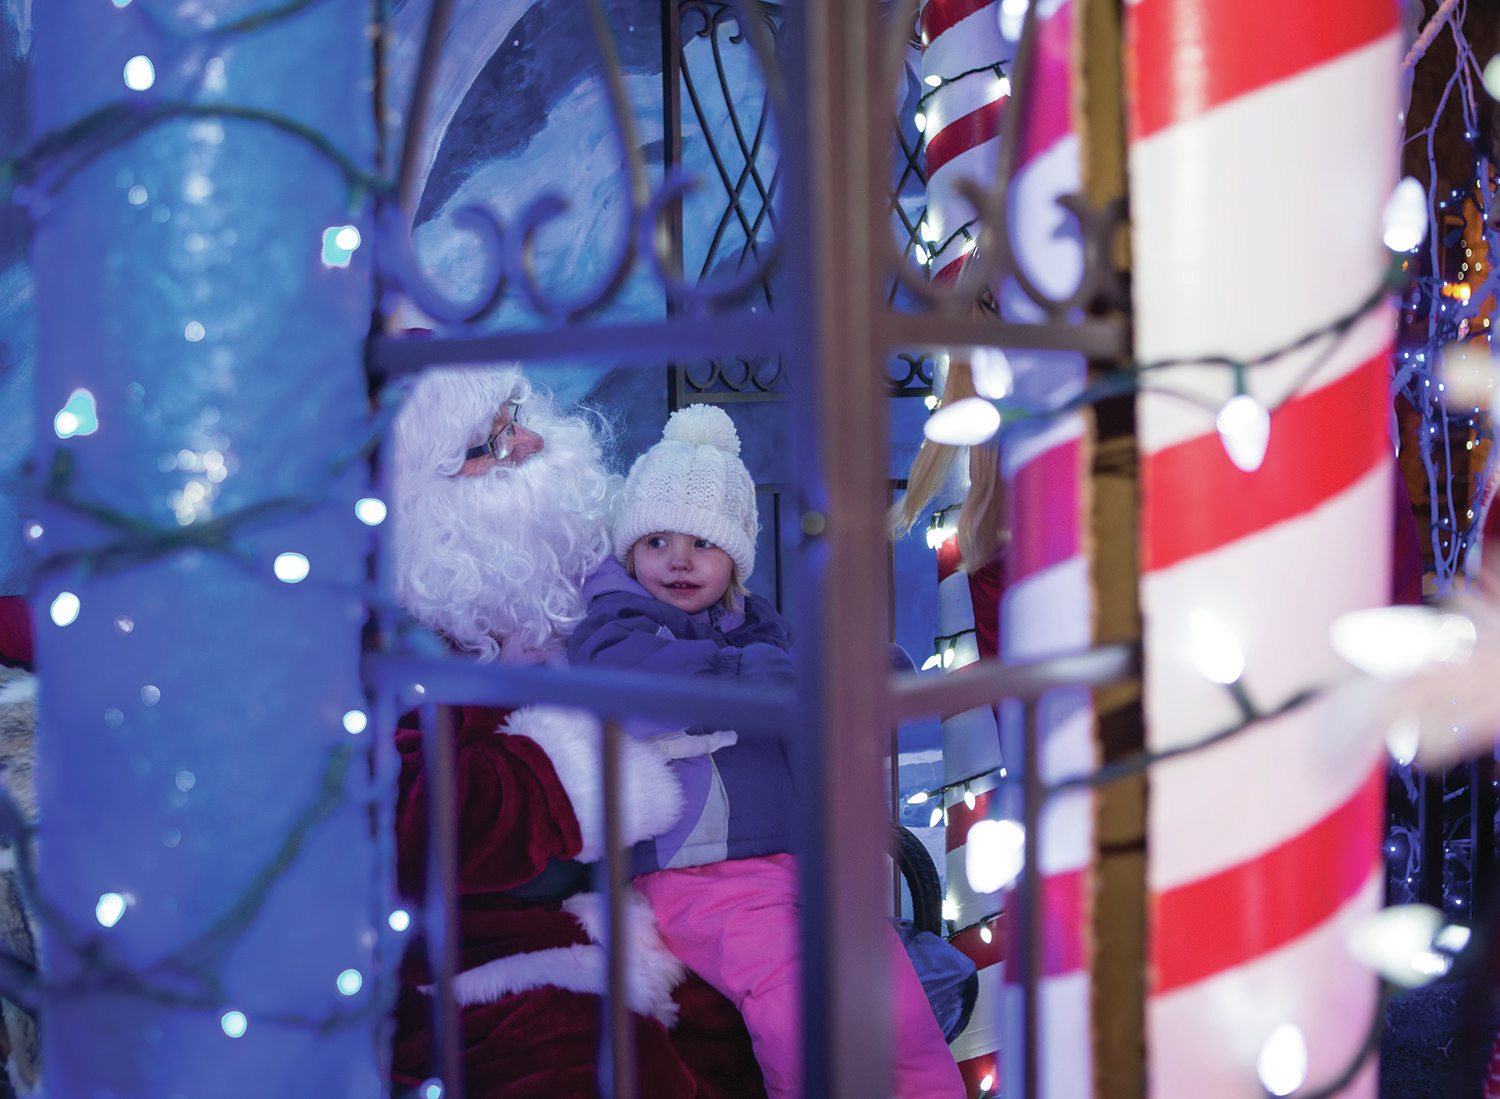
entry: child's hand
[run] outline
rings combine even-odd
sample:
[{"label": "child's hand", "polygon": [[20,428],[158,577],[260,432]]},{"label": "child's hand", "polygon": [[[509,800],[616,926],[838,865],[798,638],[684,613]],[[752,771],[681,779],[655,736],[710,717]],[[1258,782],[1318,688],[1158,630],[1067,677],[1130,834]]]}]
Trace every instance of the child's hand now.
[{"label": "child's hand", "polygon": [[656,746],[667,758],[675,760],[706,755],[723,748],[735,745],[738,739],[737,731],[722,730],[701,734],[693,734],[681,730],[652,738],[647,743]]}]

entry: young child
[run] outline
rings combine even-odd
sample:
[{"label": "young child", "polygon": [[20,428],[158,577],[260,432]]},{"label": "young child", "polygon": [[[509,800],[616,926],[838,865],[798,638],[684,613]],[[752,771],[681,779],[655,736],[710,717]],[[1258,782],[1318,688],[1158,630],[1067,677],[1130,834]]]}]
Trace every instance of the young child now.
[{"label": "young child", "polygon": [[[753,570],[758,526],[754,486],[739,455],[739,439],[728,416],[716,407],[698,404],[672,414],[659,443],[635,460],[617,503],[613,526],[614,561],[607,561],[585,584],[586,617],[568,641],[571,662],[755,683],[792,676],[787,629],[774,607],[742,586]],[[788,851],[793,778],[784,742],[772,733],[688,730],[655,738],[672,755],[688,806],[675,832],[659,838],[635,885],[653,905],[663,942],[678,958],[735,1003],[744,1017],[771,1099],[801,1099],[799,963],[799,895],[796,863]],[[965,1095],[962,1080],[899,938],[892,929],[887,933],[894,1015],[894,1093],[905,1099],[946,1099]]]}]

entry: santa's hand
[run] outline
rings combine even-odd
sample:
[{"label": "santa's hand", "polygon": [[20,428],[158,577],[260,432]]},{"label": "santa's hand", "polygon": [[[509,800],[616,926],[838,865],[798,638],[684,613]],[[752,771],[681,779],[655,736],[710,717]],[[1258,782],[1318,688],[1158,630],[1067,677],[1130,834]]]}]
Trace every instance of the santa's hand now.
[{"label": "santa's hand", "polygon": [[737,732],[732,730],[720,730],[702,734],[692,734],[683,730],[651,738],[646,743],[654,746],[670,759],[685,759],[709,754],[720,749],[736,745],[738,738]]}]

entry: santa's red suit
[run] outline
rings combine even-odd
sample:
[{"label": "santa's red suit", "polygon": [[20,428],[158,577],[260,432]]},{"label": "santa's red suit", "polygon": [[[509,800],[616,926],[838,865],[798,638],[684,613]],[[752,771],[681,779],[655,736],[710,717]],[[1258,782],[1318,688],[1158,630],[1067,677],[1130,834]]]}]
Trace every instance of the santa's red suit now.
[{"label": "santa's red suit", "polygon": [[[587,892],[585,864],[603,856],[599,787],[599,724],[579,711],[534,707],[508,712],[466,707],[457,715],[456,794],[459,859],[459,973],[456,979],[467,1094],[475,1099],[591,1099],[598,1094],[599,1037],[605,973],[603,898]],[[478,660],[554,660],[582,610],[577,587],[609,549],[607,517],[612,485],[587,422],[555,416],[514,370],[428,370],[412,390],[397,420],[393,442],[397,595],[411,616]],[[681,967],[662,946],[645,902],[632,893],[628,908],[628,1002],[634,1014],[639,1094],[645,1099],[762,1099],[765,1095],[744,1024],[730,1003]],[[623,839],[630,844],[668,831],[681,811],[682,793],[665,754],[630,740],[623,750]],[[429,801],[420,731],[405,727],[396,734],[402,764],[397,812],[398,886],[405,901],[418,907],[425,890]],[[429,971],[419,943],[406,959],[397,1007],[393,1073],[399,1083],[417,1085],[436,1073]]]}]

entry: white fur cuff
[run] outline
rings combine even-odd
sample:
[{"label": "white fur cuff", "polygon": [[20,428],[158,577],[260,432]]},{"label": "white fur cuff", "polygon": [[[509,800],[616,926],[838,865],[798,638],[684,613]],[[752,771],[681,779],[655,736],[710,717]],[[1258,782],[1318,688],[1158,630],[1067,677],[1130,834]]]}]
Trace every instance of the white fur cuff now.
[{"label": "white fur cuff", "polygon": [[[601,756],[602,726],[593,715],[585,711],[539,706],[515,710],[499,731],[535,740],[548,756],[575,810],[583,840],[578,860],[595,861],[604,856]],[[665,832],[680,818],[685,804],[681,786],[664,754],[625,735],[621,739],[622,841],[627,846]]]}]

